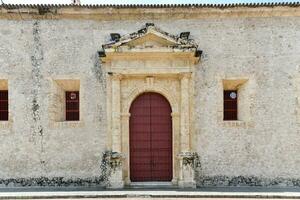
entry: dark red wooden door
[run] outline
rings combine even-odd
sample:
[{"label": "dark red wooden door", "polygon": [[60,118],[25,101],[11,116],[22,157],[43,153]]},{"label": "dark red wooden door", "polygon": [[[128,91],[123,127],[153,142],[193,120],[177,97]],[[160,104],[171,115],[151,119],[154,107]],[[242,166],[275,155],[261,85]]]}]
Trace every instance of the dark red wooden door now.
[{"label": "dark red wooden door", "polygon": [[172,131],[171,108],[169,103],[165,97],[157,93],[148,92],[150,93],[145,93],[136,98],[132,104],[130,110],[131,115],[130,118],[130,175],[131,181],[171,181],[172,177]]}]

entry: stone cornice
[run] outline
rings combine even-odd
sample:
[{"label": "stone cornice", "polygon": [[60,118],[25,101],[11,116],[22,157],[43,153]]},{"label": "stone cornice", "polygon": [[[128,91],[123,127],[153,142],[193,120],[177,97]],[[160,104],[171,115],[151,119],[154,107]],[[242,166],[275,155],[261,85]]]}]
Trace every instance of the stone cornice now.
[{"label": "stone cornice", "polygon": [[[108,44],[102,45],[106,52],[132,52],[136,51],[140,52],[143,51],[148,52],[149,48],[142,47],[144,48],[139,47],[138,49],[134,49],[134,46],[137,46],[137,44],[130,44],[136,42],[136,40],[145,38],[150,35],[153,37],[147,39],[147,41],[156,39],[155,41],[162,44],[167,48],[159,48],[158,52],[170,52],[193,51],[197,50],[197,46],[193,40],[186,38],[182,38],[163,31],[154,25],[154,23],[146,23],[146,25],[137,31],[126,35],[121,36],[121,37],[114,41],[110,41]],[[151,51],[155,50],[151,46]]]},{"label": "stone cornice", "polygon": [[274,4],[268,3],[270,4],[237,4],[215,5],[168,5],[94,5],[96,6],[88,5],[9,5],[5,4],[0,6],[0,19],[11,19],[15,20],[32,19],[71,19],[94,20],[112,20],[145,19],[151,20],[160,19],[188,19],[211,18],[243,17],[257,17],[300,16],[300,3],[280,3]]},{"label": "stone cornice", "polygon": [[[146,25],[137,31],[126,35],[116,37],[106,44],[102,45],[103,49],[100,58],[103,62],[114,60],[137,60],[135,59],[141,60],[166,59],[170,58],[175,59],[191,60],[193,63],[197,63],[199,60],[201,55],[200,50],[197,50],[198,46],[193,40],[187,37],[173,35],[161,30],[152,23],[146,23]],[[189,32],[187,32],[189,36]]]},{"label": "stone cornice", "polygon": [[21,8],[38,8],[36,7],[53,8],[53,7],[60,8],[72,7],[81,8],[119,8],[117,9],[124,8],[184,8],[188,7],[189,8],[200,7],[205,8],[203,7],[212,8],[221,8],[242,7],[266,7],[287,6],[300,6],[300,2],[295,2],[289,1],[291,2],[269,2],[263,3],[265,2],[257,3],[236,3],[214,4],[2,4],[1,3],[0,8],[3,7],[8,9]]}]

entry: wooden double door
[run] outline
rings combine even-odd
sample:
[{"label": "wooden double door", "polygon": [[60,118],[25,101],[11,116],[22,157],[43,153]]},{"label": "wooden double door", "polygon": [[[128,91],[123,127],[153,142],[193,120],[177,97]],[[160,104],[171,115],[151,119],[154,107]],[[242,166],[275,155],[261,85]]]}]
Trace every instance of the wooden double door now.
[{"label": "wooden double door", "polygon": [[130,175],[131,181],[135,182],[158,181],[172,181],[172,130],[171,107],[167,99],[158,93],[148,92],[149,93],[144,93],[137,97],[133,102],[130,109],[130,120],[129,124],[130,128]]}]

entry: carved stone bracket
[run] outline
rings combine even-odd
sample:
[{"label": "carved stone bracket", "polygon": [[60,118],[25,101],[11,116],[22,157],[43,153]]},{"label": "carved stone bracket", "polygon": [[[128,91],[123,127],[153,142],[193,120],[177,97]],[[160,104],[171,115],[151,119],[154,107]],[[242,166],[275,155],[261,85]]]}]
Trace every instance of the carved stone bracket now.
[{"label": "carved stone bracket", "polygon": [[198,168],[199,162],[199,158],[197,153],[193,152],[183,152],[178,155],[178,156],[180,164],[180,168],[181,170],[179,175],[179,179],[178,183],[179,187],[184,188],[196,188],[195,175],[195,170],[197,166]]},{"label": "carved stone bracket", "polygon": [[124,186],[124,182],[122,179],[122,169],[123,159],[125,158],[123,154],[119,152],[112,152],[110,157],[110,161],[111,175],[109,179],[109,183],[108,188],[123,188]]}]

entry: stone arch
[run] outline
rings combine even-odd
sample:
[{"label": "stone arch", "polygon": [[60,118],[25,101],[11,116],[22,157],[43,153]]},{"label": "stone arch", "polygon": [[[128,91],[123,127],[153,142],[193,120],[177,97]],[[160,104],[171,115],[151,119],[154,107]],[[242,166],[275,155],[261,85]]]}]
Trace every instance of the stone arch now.
[{"label": "stone arch", "polygon": [[145,87],[138,87],[133,89],[128,96],[125,101],[124,106],[123,112],[125,113],[129,113],[129,110],[131,105],[135,98],[139,96],[141,94],[147,92],[155,92],[160,94],[166,98],[169,102],[171,106],[172,112],[173,113],[178,113],[179,109],[178,107],[178,103],[175,96],[172,94],[166,89],[162,87],[158,87],[152,86],[154,87],[143,86]]}]

